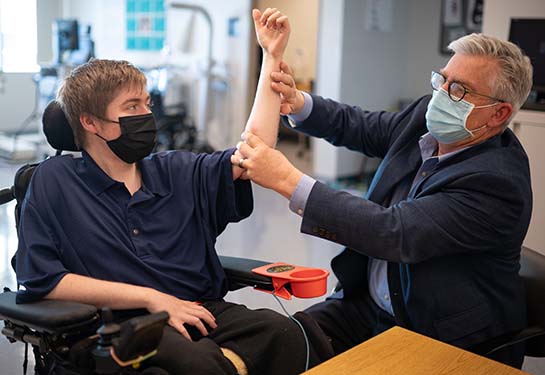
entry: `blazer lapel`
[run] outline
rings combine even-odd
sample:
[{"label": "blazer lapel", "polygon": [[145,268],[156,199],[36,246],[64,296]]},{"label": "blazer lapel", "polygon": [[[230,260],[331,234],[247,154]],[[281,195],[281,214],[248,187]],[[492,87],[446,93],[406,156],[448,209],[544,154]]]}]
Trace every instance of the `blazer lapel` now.
[{"label": "blazer lapel", "polygon": [[422,162],[420,148],[412,145],[408,142],[390,157],[388,154],[379,167],[368,190],[366,197],[367,199],[377,203],[383,202],[393,186],[410,174],[414,174],[420,166]]}]

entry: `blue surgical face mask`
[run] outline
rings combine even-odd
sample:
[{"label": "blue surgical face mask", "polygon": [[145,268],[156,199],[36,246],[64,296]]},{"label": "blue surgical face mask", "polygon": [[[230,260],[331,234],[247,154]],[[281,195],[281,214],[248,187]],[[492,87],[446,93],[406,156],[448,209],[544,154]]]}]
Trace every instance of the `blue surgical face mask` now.
[{"label": "blue surgical face mask", "polygon": [[467,129],[467,119],[473,109],[490,107],[499,103],[477,106],[464,100],[457,102],[452,101],[446,91],[442,88],[433,92],[433,96],[428,105],[426,115],[426,121],[427,127],[432,136],[440,143],[449,144],[457,142],[474,135],[473,133],[486,127],[487,125],[471,130]]}]

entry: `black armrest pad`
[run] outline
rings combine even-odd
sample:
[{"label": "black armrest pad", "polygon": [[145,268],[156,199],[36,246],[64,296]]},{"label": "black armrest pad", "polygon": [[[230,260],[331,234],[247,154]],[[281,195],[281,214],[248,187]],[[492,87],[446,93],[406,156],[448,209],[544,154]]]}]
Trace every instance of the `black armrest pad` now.
[{"label": "black armrest pad", "polygon": [[16,304],[16,292],[5,292],[0,294],[0,318],[6,320],[32,328],[40,331],[53,332],[63,331],[98,319],[98,314],[95,306],[74,302],[54,300],[46,300],[25,304]]},{"label": "black armrest pad", "polygon": [[271,263],[262,261],[244,258],[225,256],[219,256],[221,262],[230,284],[230,290],[235,290],[247,286],[255,287],[266,290],[273,290],[272,279],[268,277],[263,276],[253,273],[252,269],[266,265]]}]

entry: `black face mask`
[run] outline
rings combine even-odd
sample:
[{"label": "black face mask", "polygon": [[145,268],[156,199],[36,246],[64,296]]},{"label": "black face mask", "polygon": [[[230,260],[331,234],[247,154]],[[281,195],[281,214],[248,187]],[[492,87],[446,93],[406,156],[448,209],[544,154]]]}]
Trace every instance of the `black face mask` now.
[{"label": "black face mask", "polygon": [[156,124],[152,113],[141,115],[119,117],[119,121],[105,120],[120,124],[121,135],[116,139],[108,141],[98,134],[95,134],[105,141],[115,155],[125,162],[130,164],[139,161],[150,154],[154,147],[156,142]]}]

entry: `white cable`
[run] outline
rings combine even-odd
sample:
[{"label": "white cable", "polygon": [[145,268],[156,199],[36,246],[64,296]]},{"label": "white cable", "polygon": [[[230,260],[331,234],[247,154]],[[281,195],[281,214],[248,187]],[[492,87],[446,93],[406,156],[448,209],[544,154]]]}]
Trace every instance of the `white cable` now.
[{"label": "white cable", "polygon": [[288,312],[284,307],[279,299],[273,291],[272,294],[273,296],[278,302],[285,314],[298,325],[302,332],[305,340],[306,348],[306,357],[305,370],[306,372],[309,368],[310,346],[307,335],[301,323]]}]

